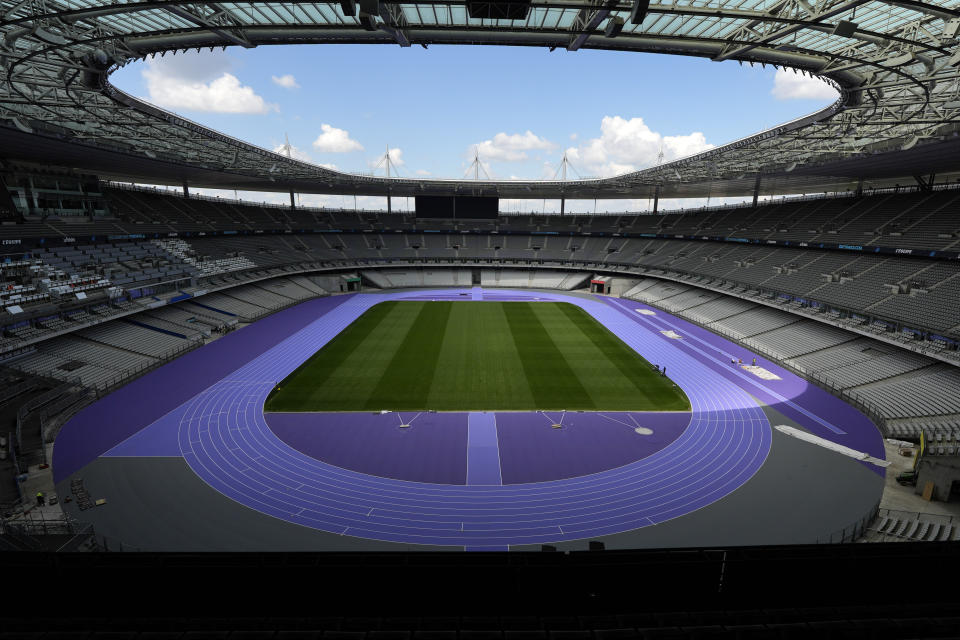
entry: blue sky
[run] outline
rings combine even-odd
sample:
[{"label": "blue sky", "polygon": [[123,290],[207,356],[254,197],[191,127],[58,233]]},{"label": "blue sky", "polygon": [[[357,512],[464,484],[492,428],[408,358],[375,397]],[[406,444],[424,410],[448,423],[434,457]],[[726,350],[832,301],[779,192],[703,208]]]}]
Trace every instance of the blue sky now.
[{"label": "blue sky", "polygon": [[171,55],[128,66],[112,75],[112,82],[124,90],[208,126],[273,150],[283,144],[286,133],[297,157],[351,172],[372,172],[388,146],[401,176],[463,177],[478,146],[486,173],[495,178],[551,178],[566,150],[577,176],[612,175],[653,165],[661,147],[666,161],[721,144],[811,112],[832,101],[835,94],[822,83],[788,72],[687,57],[583,50],[574,53],[537,48],[440,46],[401,48],[395,46],[318,45],[310,46],[278,46]]}]

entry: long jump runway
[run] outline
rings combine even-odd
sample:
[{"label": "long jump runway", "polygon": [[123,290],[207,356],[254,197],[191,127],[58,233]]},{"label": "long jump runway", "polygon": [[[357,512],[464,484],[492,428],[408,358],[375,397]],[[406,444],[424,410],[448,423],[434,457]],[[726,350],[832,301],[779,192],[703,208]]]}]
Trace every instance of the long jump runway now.
[{"label": "long jump runway", "polygon": [[[766,381],[729,363],[742,349],[694,326],[630,300],[516,290],[480,290],[476,288],[348,295],[306,303],[260,322],[283,322],[276,316],[311,313],[313,317],[287,327],[290,334],[266,348],[250,341],[247,356],[235,352],[245,341],[233,339],[232,369],[209,370],[174,361],[85,410],[65,426],[53,452],[56,481],[72,476],[97,457],[182,457],[196,475],[214,489],[243,506],[285,521],[337,535],[388,542],[484,550],[505,550],[512,546],[596,538],[651,526],[694,512],[735,492],[761,468],[771,449],[771,426],[759,402],[773,406],[812,433],[883,458],[882,442],[876,428],[858,412],[765,360],[762,364],[781,379]],[[374,304],[395,299],[424,300],[551,300],[577,304],[650,362],[669,363],[669,377],[686,392],[692,407],[689,423],[673,440],[637,460],[578,476],[531,482],[510,482],[497,438],[507,414],[461,413],[468,426],[467,477],[461,484],[416,481],[361,471],[325,462],[280,438],[264,416],[263,405],[271,389]],[[201,363],[204,350],[256,328],[256,324],[185,356]],[[550,421],[537,413],[529,413],[530,424],[550,435]],[[124,420],[108,428],[102,420],[113,411]],[[330,421],[348,420],[348,414],[313,414]],[[676,331],[681,339],[669,338],[663,331]],[[141,403],[136,413],[128,406],[132,400]],[[193,388],[182,377],[195,375]],[[814,404],[806,394],[819,392]],[[396,424],[396,414],[382,417]]]}]

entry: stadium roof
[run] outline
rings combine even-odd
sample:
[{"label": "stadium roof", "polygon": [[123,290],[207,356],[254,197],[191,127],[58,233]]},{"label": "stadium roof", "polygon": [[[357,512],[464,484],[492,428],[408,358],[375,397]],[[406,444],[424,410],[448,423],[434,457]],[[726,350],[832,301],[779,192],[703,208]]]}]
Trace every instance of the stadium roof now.
[{"label": "stadium roof", "polygon": [[[873,0],[681,0],[660,4],[626,1],[553,0],[526,2],[381,2],[362,0],[359,14],[352,2],[188,2],[176,0],[1,0],[0,5],[0,156],[79,168],[115,179],[226,188],[402,196],[458,192],[516,197],[614,198],[651,196],[658,187],[663,198],[752,194],[759,177],[763,194],[851,190],[862,177],[875,187],[907,182],[934,173],[952,178],[960,169],[960,47],[960,0]],[[272,153],[139,101],[108,83],[109,72],[144,56],[211,47],[294,43],[364,43],[406,46],[440,44],[493,44],[666,53],[791,68],[822,77],[840,90],[839,100],[821,111],[734,142],[660,166],[605,179],[560,181],[494,181],[393,179],[341,173]]]}]

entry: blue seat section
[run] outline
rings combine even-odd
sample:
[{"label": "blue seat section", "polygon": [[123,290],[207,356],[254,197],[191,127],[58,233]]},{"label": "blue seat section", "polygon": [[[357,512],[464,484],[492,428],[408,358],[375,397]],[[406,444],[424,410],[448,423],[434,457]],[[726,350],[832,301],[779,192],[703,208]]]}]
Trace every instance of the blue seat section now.
[{"label": "blue seat section", "polygon": [[200,303],[194,300],[189,303],[209,310],[214,311],[221,314],[233,317],[237,317],[237,315],[233,313],[205,304]]},{"label": "blue seat section", "polygon": [[184,339],[190,339],[187,335],[169,330],[150,325],[141,321],[135,320],[128,318],[121,319],[121,321],[147,329]]}]

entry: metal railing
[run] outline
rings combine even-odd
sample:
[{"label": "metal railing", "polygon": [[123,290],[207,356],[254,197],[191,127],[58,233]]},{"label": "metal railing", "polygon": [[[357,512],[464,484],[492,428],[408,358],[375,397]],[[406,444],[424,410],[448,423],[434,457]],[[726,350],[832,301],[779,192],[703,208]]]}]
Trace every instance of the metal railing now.
[{"label": "metal railing", "polygon": [[[90,392],[85,391],[79,393],[64,401],[63,405],[56,411],[43,412],[40,417],[40,428],[42,445],[54,442],[62,426],[77,413],[92,402],[94,398]],[[41,445],[42,456],[44,464],[48,462],[46,456],[46,447]]]},{"label": "metal railing", "polygon": [[[225,197],[209,196],[193,193],[187,198],[179,191],[120,182],[106,181],[102,183],[109,188],[124,191],[144,193],[176,198],[188,201],[196,200],[224,205],[228,205],[270,209],[285,213],[291,211],[290,204],[262,202]],[[321,214],[336,213],[382,215],[385,211],[376,209],[355,209],[314,207],[297,205],[295,209],[298,212],[317,213]]]},{"label": "metal railing", "polygon": [[126,369],[114,376],[104,381],[88,386],[96,394],[96,398],[100,398],[134,378],[153,370],[171,361],[186,352],[195,349],[204,344],[202,337],[184,340],[185,344],[174,347],[156,356],[149,356],[157,359],[153,361],[143,362]]},{"label": "metal railing", "polygon": [[[579,213],[567,213],[562,216],[559,212],[500,211],[498,215],[511,217],[534,216],[566,217],[581,216],[615,217],[620,216],[698,214],[739,209],[752,209],[760,206],[781,205],[823,200],[858,197],[856,191],[832,191],[813,194],[787,195],[760,200],[755,207],[750,196],[744,202],[686,208],[660,210],[655,215],[651,210],[621,211],[599,211]],[[289,204],[261,202],[233,198],[206,196],[192,193],[188,199],[179,191],[126,183],[104,181],[104,185],[112,189],[161,195],[189,200],[199,200],[237,206],[259,207],[288,212],[292,209]],[[927,188],[917,185],[910,185],[864,189],[859,197],[917,193],[952,190],[960,188],[960,184],[946,182]],[[312,207],[296,205],[295,211],[326,214],[331,213],[384,215],[385,209],[361,209]],[[394,209],[394,213],[412,216],[414,211]],[[544,198],[533,196],[530,200],[537,201]],[[561,198],[545,198],[551,202]],[[575,198],[586,201],[590,198]],[[601,178],[584,178],[590,180]]]},{"label": "metal railing", "polygon": [[39,382],[35,379],[29,379],[4,389],[0,393],[0,404],[2,404],[17,396],[30,391],[39,386]]},{"label": "metal railing", "polygon": [[856,520],[842,529],[838,529],[828,534],[817,537],[816,544],[835,544],[854,543],[861,539],[868,530],[869,526],[876,519],[879,509],[879,501],[871,509]]},{"label": "metal railing", "polygon": [[26,402],[18,408],[16,416],[16,445],[19,451],[23,451],[23,427],[29,416],[38,409],[64,395],[74,392],[81,386],[79,378],[76,378],[69,381],[65,381],[61,384],[46,392]]},{"label": "metal railing", "polygon": [[65,515],[59,514],[50,518],[43,510],[26,510],[7,517],[0,517],[0,535],[6,542],[7,550],[30,551],[70,551],[95,550],[95,531],[92,524],[76,521]]},{"label": "metal railing", "polygon": [[[865,534],[865,542],[936,541],[953,537],[956,525],[960,524],[960,516],[948,514],[937,514],[927,512],[880,508],[876,518]],[[893,531],[894,524],[889,524],[884,532],[877,531],[884,519],[888,519],[895,522],[898,529],[904,524],[908,527],[901,536]],[[930,529],[920,529],[925,525],[934,525],[935,536],[931,537]],[[910,522],[920,523],[915,527],[909,527]],[[925,533],[922,538],[914,535],[921,532]]]},{"label": "metal railing", "polygon": [[878,513],[878,517],[888,517],[900,519],[900,520],[909,519],[917,520],[939,524],[953,524],[960,523],[960,515],[946,514],[937,514],[929,512],[881,508]]}]

